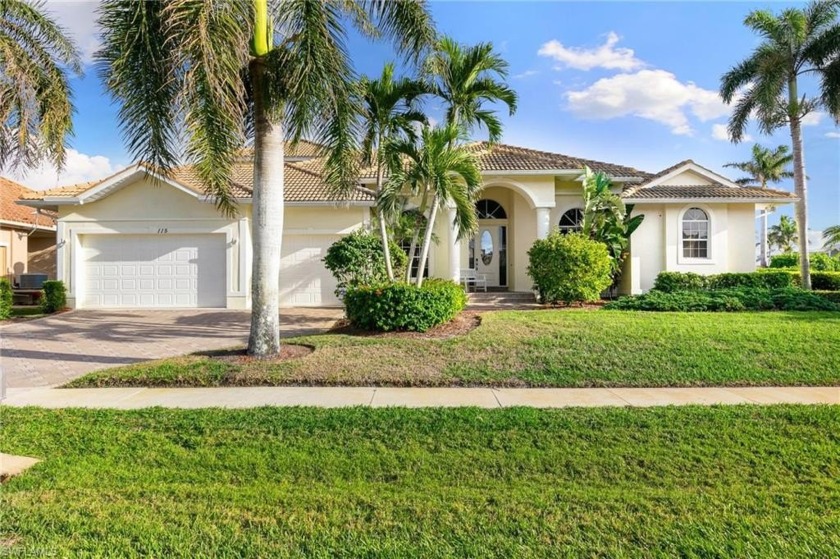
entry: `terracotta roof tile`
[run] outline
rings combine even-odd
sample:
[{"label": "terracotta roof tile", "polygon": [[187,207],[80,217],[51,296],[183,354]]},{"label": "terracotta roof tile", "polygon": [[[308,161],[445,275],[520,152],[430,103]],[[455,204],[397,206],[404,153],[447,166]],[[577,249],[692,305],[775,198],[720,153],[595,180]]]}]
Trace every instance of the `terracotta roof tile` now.
[{"label": "terracotta roof tile", "polygon": [[796,196],[789,192],[779,190],[750,187],[742,187],[736,188],[717,183],[706,185],[659,185],[636,189],[631,193],[626,192],[621,195],[626,200],[641,199],[701,199],[720,198],[737,200],[738,199],[787,199],[796,200]]},{"label": "terracotta roof tile", "polygon": [[53,228],[56,226],[52,215],[38,215],[33,208],[20,205],[16,203],[19,198],[33,196],[38,196],[40,193],[6,178],[0,176],[0,221],[5,221],[32,225],[40,227]]}]

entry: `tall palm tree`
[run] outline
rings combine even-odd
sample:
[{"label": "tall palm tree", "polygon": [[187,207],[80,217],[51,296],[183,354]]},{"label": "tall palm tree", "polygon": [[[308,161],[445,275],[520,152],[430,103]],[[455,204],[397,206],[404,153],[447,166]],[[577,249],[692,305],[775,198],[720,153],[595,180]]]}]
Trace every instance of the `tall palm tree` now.
[{"label": "tall palm tree", "polygon": [[417,60],[434,40],[434,29],[424,1],[347,0],[339,2],[316,0],[257,0],[226,2],[199,0],[140,1],[132,0],[104,0],[100,8],[99,24],[103,31],[103,45],[98,55],[106,87],[119,104],[119,118],[132,156],[165,173],[180,160],[181,150],[194,167],[221,211],[230,214],[236,211],[230,180],[233,162],[248,138],[253,140],[254,153],[252,315],[248,352],[261,357],[279,353],[279,290],[283,211],[284,138],[295,142],[306,136],[329,145],[326,177],[334,183],[354,181],[354,119],[357,114],[351,95],[355,77],[346,47],[346,25],[353,25],[366,35],[393,38],[400,53]]},{"label": "tall palm tree", "polygon": [[840,248],[840,225],[837,225],[826,228],[823,232],[823,239],[824,243],[823,246],[827,249]]},{"label": "tall palm tree", "polygon": [[416,282],[417,287],[423,286],[423,273],[428,257],[438,210],[452,203],[456,211],[455,224],[459,240],[471,234],[477,229],[475,206],[482,187],[481,174],[475,154],[463,146],[464,132],[454,124],[440,127],[425,126],[421,132],[419,139],[407,139],[390,142],[385,146],[389,163],[390,174],[379,207],[390,214],[404,196],[404,190],[407,185],[414,194],[419,193],[430,202],[429,215],[424,232]]},{"label": "tall palm tree", "polygon": [[[740,185],[757,185],[764,189],[771,183],[777,183],[787,178],[792,178],[794,174],[789,167],[793,160],[793,156],[786,145],[781,145],[774,149],[767,148],[755,143],[752,148],[752,159],[744,162],[731,162],[724,165],[725,167],[738,169],[749,175],[735,180]],[[767,254],[767,244],[768,210],[764,208],[761,212],[760,247],[760,263],[762,267],[767,267],[768,263]]]},{"label": "tall palm tree", "polygon": [[[840,25],[837,20],[839,0],[818,0],[810,3],[804,8],[786,8],[778,16],[767,10],[752,11],[744,20],[745,25],[761,36],[763,40],[749,57],[733,67],[722,77],[720,93],[726,103],[735,103],[735,108],[729,122],[728,131],[733,141],[738,142],[743,138],[748,121],[754,116],[761,131],[768,134],[783,126],[788,126],[792,143],[795,193],[799,199],[796,205],[796,220],[799,236],[802,288],[811,289],[807,236],[807,192],[802,133],[802,120],[807,114],[822,108],[836,121],[840,120]],[[800,77],[811,73],[819,82],[817,93],[809,96],[800,90]]]},{"label": "tall palm tree", "polygon": [[74,110],[69,82],[69,72],[80,74],[82,65],[76,46],[67,36],[64,29],[43,11],[43,3],[18,0],[0,0],[0,127],[0,170],[32,167],[47,159],[60,169],[64,165],[66,140],[72,133],[72,117]]},{"label": "tall palm tree", "polygon": [[[382,190],[385,164],[381,148],[386,141],[393,141],[403,137],[413,137],[417,123],[427,123],[427,118],[416,106],[419,97],[429,91],[423,82],[408,78],[394,79],[394,65],[390,63],[385,65],[379,78],[373,79],[364,76],[360,81],[363,135],[362,150],[362,164],[376,168],[376,184],[375,195],[379,196]],[[393,281],[394,276],[389,247],[387,226],[385,213],[378,210],[378,219],[388,278]]]},{"label": "tall palm tree", "polygon": [[794,246],[799,238],[797,227],[795,222],[789,217],[784,215],[780,217],[780,223],[771,227],[768,236],[770,244],[779,248],[781,252],[786,253],[794,252]]},{"label": "tall palm tree", "polygon": [[[488,104],[501,103],[507,106],[510,116],[515,113],[517,106],[517,95],[504,81],[508,73],[508,64],[494,49],[492,43],[482,43],[472,46],[463,46],[450,37],[443,37],[424,62],[423,71],[430,84],[433,94],[443,100],[446,111],[446,125],[462,127],[468,134],[477,127],[486,127],[491,143],[501,140],[502,125],[495,111],[487,107]],[[413,262],[417,241],[416,235],[409,248],[409,262]],[[421,199],[419,209],[425,216],[429,200],[425,196]]]}]

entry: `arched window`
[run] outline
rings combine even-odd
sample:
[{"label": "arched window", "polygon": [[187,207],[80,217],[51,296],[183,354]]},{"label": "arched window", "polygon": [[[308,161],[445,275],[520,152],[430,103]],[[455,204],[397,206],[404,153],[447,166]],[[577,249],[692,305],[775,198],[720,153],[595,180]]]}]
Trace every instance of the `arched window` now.
[{"label": "arched window", "polygon": [[580,231],[582,227],[584,214],[582,209],[578,208],[574,208],[569,210],[562,214],[558,224],[559,231],[563,234]]},{"label": "arched window", "polygon": [[691,208],[684,213],[682,220],[682,243],[683,257],[688,258],[709,258],[709,216],[705,211],[699,208]]},{"label": "arched window", "polygon": [[486,199],[481,199],[476,204],[476,210],[478,219],[507,219],[506,213],[503,207],[497,201]]}]

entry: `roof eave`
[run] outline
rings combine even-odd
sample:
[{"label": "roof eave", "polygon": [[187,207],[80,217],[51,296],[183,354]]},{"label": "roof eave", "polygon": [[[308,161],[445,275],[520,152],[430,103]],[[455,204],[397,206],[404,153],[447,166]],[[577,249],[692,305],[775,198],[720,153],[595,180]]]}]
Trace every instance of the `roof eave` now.
[{"label": "roof eave", "polygon": [[798,198],[740,198],[718,197],[703,197],[669,198],[635,198],[622,196],[622,200],[636,204],[669,203],[686,203],[690,202],[701,203],[744,203],[767,204],[779,204],[794,203],[798,201]]}]

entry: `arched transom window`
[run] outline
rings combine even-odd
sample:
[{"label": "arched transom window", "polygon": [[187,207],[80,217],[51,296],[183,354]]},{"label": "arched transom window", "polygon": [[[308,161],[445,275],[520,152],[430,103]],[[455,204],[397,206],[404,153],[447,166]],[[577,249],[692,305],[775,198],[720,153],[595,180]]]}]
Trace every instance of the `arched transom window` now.
[{"label": "arched transom window", "polygon": [[478,219],[507,219],[506,213],[503,207],[496,201],[488,199],[481,199],[476,204],[476,210]]},{"label": "arched transom window", "polygon": [[709,258],[709,216],[705,211],[699,208],[691,208],[684,213],[682,220],[682,243],[683,257],[688,258]]},{"label": "arched transom window", "polygon": [[584,214],[583,210],[579,208],[574,208],[563,213],[559,221],[558,227],[560,232],[564,234],[580,231],[582,227]]}]

